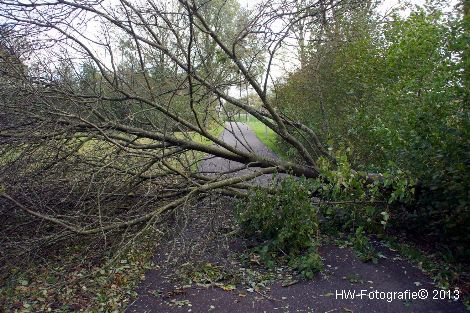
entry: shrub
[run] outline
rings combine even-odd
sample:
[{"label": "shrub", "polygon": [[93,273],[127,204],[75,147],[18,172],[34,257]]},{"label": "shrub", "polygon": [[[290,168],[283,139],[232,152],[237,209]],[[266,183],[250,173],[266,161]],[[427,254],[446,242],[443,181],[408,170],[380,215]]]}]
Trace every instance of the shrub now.
[{"label": "shrub", "polygon": [[300,180],[290,177],[286,177],[281,181],[277,194],[270,194],[256,187],[249,195],[245,202],[239,204],[238,220],[245,235],[257,238],[261,243],[256,249],[265,263],[272,266],[282,256],[287,258],[291,266],[295,267],[304,277],[311,278],[315,272],[321,270],[322,266],[321,257],[317,254],[318,238],[318,208],[314,206],[311,200],[311,194],[318,187],[318,183],[312,180],[300,179]]}]

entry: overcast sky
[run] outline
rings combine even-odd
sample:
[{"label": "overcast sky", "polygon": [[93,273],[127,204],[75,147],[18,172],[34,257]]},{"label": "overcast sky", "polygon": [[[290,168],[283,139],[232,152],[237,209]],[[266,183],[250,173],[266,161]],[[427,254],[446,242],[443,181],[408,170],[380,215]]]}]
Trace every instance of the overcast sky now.
[{"label": "overcast sky", "polygon": [[[291,72],[297,68],[299,64],[296,56],[297,54],[297,49],[295,46],[296,42],[292,40],[290,48],[287,44],[282,52],[279,54],[271,72],[273,79],[276,79],[285,76],[286,72]],[[400,0],[384,0],[379,7],[379,14],[385,14],[400,4]],[[268,1],[277,1],[275,0],[238,0],[242,7],[251,9],[255,8],[257,4]],[[93,27],[93,25],[87,25],[88,31],[84,33],[92,36],[102,37],[101,33],[97,27]],[[447,3],[447,10],[451,11],[460,0],[451,0],[443,3]],[[407,2],[412,4],[419,5],[425,4],[426,0],[412,0]],[[107,0],[112,2],[114,0]],[[105,60],[106,56],[104,56]]]}]

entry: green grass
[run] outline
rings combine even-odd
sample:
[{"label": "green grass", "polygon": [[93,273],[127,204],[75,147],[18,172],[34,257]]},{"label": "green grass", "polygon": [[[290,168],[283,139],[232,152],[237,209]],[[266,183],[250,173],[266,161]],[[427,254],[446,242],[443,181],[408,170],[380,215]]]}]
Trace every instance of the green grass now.
[{"label": "green grass", "polygon": [[279,147],[277,139],[277,135],[274,131],[267,127],[261,122],[254,118],[251,118],[247,121],[243,122],[246,123],[260,140],[281,159],[287,159],[284,153]]},{"label": "green grass", "polygon": [[[174,134],[176,138],[190,140],[200,144],[207,145],[211,145],[212,141],[195,132],[190,131],[192,132],[185,132],[187,133],[179,132],[175,132]],[[217,125],[210,128],[209,131],[210,134],[218,138],[221,134],[224,129],[225,128],[221,125]]]},{"label": "green grass", "polygon": [[267,147],[274,151],[277,149],[276,142],[276,136],[277,136],[274,131],[267,127],[262,123],[256,120],[257,121],[250,121],[246,122],[256,135]]},{"label": "green grass", "polygon": [[[104,162],[104,158],[109,159],[113,159],[113,164],[125,168],[135,165],[139,162],[139,158],[135,157],[123,159],[118,157],[119,147],[103,139],[95,138],[87,138],[78,134],[76,138],[67,141],[62,147],[64,153],[71,152],[76,148],[75,155],[82,158],[99,162]],[[207,146],[211,145],[212,141],[195,132],[174,132],[172,135],[179,139],[183,139]],[[197,161],[204,157],[204,153],[196,151],[187,151],[177,157],[186,165],[191,165],[190,169],[194,171],[197,170]],[[18,148],[0,152],[0,168],[15,160],[22,154],[22,149]],[[35,151],[38,157],[41,162],[47,161],[48,157],[54,157],[53,146],[44,145],[44,149]],[[209,133],[218,138],[224,129],[222,125],[214,124],[208,128]],[[152,139],[146,138],[140,138],[136,141],[141,144],[154,144],[159,142]],[[176,161],[177,160],[172,158],[168,161],[175,166],[183,170],[185,166]],[[155,174],[162,170],[156,167],[148,170]]]},{"label": "green grass", "polygon": [[0,167],[5,166],[10,163],[14,161],[19,157],[20,157],[22,152],[21,148],[18,148],[14,149],[7,149],[1,152],[0,157]]},{"label": "green grass", "polygon": [[253,116],[248,114],[242,114],[240,115],[234,115],[230,120],[235,122],[239,122],[247,124],[253,131],[258,138],[271,150],[279,157],[282,159],[287,159],[285,154],[279,147],[277,141],[277,136],[275,132],[266,126],[261,122]]}]

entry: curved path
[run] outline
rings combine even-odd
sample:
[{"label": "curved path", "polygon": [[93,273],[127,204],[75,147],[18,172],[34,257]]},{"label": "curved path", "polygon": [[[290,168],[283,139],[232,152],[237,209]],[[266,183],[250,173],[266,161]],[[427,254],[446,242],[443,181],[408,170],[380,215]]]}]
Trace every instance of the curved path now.
[{"label": "curved path", "polygon": [[[255,134],[246,124],[238,122],[227,122],[225,126],[226,130],[222,133],[221,138],[224,142],[229,144],[242,151],[255,153],[266,158],[275,159],[278,157],[267,146],[263,144]],[[241,163],[233,161],[230,161],[220,157],[209,156],[200,164],[199,171],[207,175],[211,175],[232,170],[235,170],[245,166]],[[253,180],[253,184],[263,185],[267,184],[271,179],[272,175],[263,175]],[[237,175],[244,175],[255,169],[245,169],[237,172]]]},{"label": "curved path", "polygon": [[[138,289],[139,296],[125,311],[141,313],[148,312],[219,312],[224,313],[273,312],[370,313],[376,312],[385,313],[415,312],[430,313],[447,312],[451,313],[468,312],[460,302],[432,299],[438,289],[428,277],[419,269],[403,259],[394,252],[384,247],[378,246],[384,256],[377,264],[361,262],[350,248],[342,248],[332,245],[321,247],[320,252],[324,260],[325,272],[308,281],[303,281],[284,288],[279,282],[268,286],[265,296],[239,288],[232,291],[224,291],[219,288],[207,288],[195,286],[179,288],[164,280],[159,270],[148,270],[146,277]],[[235,136],[226,130],[222,135],[223,140],[235,146],[244,146],[235,137],[244,137],[249,146],[244,149],[251,149],[268,157],[276,157],[255,135],[244,123],[229,123],[229,127],[233,128]],[[207,173],[224,171],[238,167],[240,164],[219,158],[209,158],[201,165],[200,170]],[[399,299],[408,295],[412,292],[420,292],[421,296],[428,294],[427,299]],[[257,183],[264,183],[271,177],[267,176]],[[155,295],[155,290],[159,290],[159,295]],[[156,261],[163,259],[156,257]]]}]

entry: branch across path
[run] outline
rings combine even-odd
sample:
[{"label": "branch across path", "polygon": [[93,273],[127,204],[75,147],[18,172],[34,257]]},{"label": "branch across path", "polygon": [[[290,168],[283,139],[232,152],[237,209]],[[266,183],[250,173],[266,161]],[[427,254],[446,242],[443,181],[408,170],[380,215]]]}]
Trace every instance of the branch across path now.
[{"label": "branch across path", "polygon": [[[417,312],[427,313],[447,312],[451,313],[468,312],[461,302],[438,299],[443,294],[430,278],[417,267],[405,260],[395,252],[377,243],[376,247],[384,256],[377,264],[361,262],[350,248],[343,248],[333,245],[326,245],[320,248],[320,253],[324,259],[325,271],[308,281],[302,281],[287,285],[281,281],[268,284],[261,292],[240,286],[233,290],[225,290],[219,286],[204,287],[195,284],[178,286],[166,279],[165,272],[158,268],[147,271],[145,280],[139,285],[137,298],[125,311],[129,313],[174,312],[258,313],[267,312],[338,312],[369,313],[378,312],[382,313]],[[275,154],[267,148],[244,123],[227,123],[228,129],[222,135],[223,140],[233,145],[245,145],[247,150],[251,149],[268,157],[276,158]],[[200,166],[200,171],[210,175],[215,175],[220,172],[238,168],[241,164],[219,158],[208,157]],[[191,218],[191,212],[188,218],[194,229],[203,228],[214,217],[202,218],[203,212],[197,208]],[[168,259],[168,252],[164,248],[158,250],[154,260],[157,264]],[[426,299],[399,299],[399,295],[410,294],[417,291],[421,297],[427,294]],[[270,175],[260,178],[255,184],[264,184],[270,179]],[[237,250],[235,243],[227,249]],[[214,256],[208,254],[207,258],[211,260]],[[192,231],[191,236],[196,236]]]},{"label": "branch across path", "polygon": [[[275,153],[270,150],[255,134],[249,127],[247,124],[239,122],[227,122],[225,125],[225,129],[220,138],[225,142],[243,151],[249,152],[253,152],[263,157],[270,159],[276,159],[278,158]],[[200,165],[199,170],[202,174],[211,175],[216,175],[219,173],[234,171],[247,166],[244,164],[219,157],[209,156]],[[254,179],[253,183],[259,185],[266,185],[271,179],[272,175],[266,174]],[[236,171],[236,175],[245,175],[257,168],[247,169]]]}]

